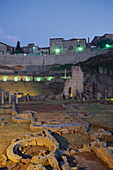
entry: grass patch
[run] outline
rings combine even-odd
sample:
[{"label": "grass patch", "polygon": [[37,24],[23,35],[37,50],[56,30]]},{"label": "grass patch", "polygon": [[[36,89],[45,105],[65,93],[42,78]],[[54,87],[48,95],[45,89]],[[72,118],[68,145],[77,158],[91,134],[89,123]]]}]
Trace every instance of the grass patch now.
[{"label": "grass patch", "polygon": [[89,135],[85,135],[80,133],[73,133],[75,134],[67,133],[69,134],[64,134],[62,135],[67,141],[70,145],[76,145],[80,144],[80,145],[85,143],[89,143],[91,141],[88,136]]},{"label": "grass patch", "polygon": [[81,106],[81,108],[82,110],[87,112],[91,112],[95,114],[93,117],[85,118],[86,122],[87,120],[91,125],[90,130],[91,132],[97,130],[97,129],[102,127],[106,129],[107,131],[108,129],[113,132],[113,105],[103,104],[93,103],[95,104],[90,104],[87,106]]}]

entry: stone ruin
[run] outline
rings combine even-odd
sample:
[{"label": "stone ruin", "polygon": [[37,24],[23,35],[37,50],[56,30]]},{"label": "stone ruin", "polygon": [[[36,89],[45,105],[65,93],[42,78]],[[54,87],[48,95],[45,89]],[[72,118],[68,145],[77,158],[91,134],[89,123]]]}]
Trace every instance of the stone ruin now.
[{"label": "stone ruin", "polygon": [[[58,164],[57,159],[59,155],[58,146],[59,146],[57,142],[52,137],[47,130],[46,130],[39,132],[33,136],[33,135],[28,137],[27,135],[27,139],[20,140],[13,143],[7,148],[7,154],[8,158],[14,162],[20,162],[20,161],[24,163],[28,162],[32,164],[40,164],[44,165],[51,164],[52,166],[57,168],[58,166]],[[32,156],[28,154],[26,154],[27,150],[34,147],[38,146],[39,146],[43,148],[46,148],[46,150],[40,150],[40,151],[37,156]]]},{"label": "stone ruin", "polygon": [[[83,133],[87,136],[87,131],[89,128],[89,123],[83,120],[82,118],[87,117],[93,116],[93,113],[89,113],[83,112],[85,113],[78,112],[78,114],[75,114],[69,113],[69,115],[74,116],[76,116],[76,120],[79,122],[73,122],[69,124],[68,123],[54,122],[49,122],[46,124],[42,122],[35,119],[33,115],[38,113],[35,111],[31,110],[27,110],[20,114],[16,114],[12,116],[12,120],[16,123],[27,123],[31,124],[29,126],[31,130],[35,132],[30,135],[26,135],[24,139],[20,140],[14,139],[11,144],[7,149],[6,155],[7,156],[3,155],[3,164],[6,164],[8,159],[16,163],[20,163],[27,164],[27,170],[36,169],[46,169],[46,166],[50,165],[54,170],[61,169],[65,170],[67,169],[71,170],[72,169],[79,169],[79,167],[76,162],[76,166],[70,167],[69,162],[68,164],[67,156],[72,156],[78,153],[94,151],[98,157],[100,157],[111,169],[113,166],[113,147],[109,147],[106,142],[101,142],[101,138],[104,136],[110,136],[113,134],[103,129],[99,129],[95,134],[90,135],[90,139],[93,141],[88,144],[84,144],[80,147],[73,149],[60,150],[59,148],[59,144],[56,140],[52,135],[54,133],[58,133],[56,134],[61,135],[67,133],[74,133],[78,132]],[[63,104],[62,105],[63,107],[67,107]]]},{"label": "stone ruin", "polygon": [[81,66],[72,66],[72,78],[68,80],[66,80],[64,90],[64,96],[67,97],[65,96],[70,97],[76,97],[81,98],[82,96],[82,94],[84,90],[84,82],[83,84],[84,78],[83,72],[80,67]]},{"label": "stone ruin", "polygon": [[46,124],[40,121],[34,119],[33,114],[34,113],[38,113],[35,111],[27,110],[29,111],[26,111],[21,114],[14,115],[12,118],[12,121],[18,123],[30,123],[30,129],[33,130],[37,130],[37,131],[41,129],[47,129],[53,132],[60,133],[58,134],[63,133],[70,133],[68,132],[74,133],[76,132],[87,133],[87,131],[89,128],[89,123],[85,122],[87,121],[80,120],[79,117],[77,122],[68,123],[64,123],[59,121],[55,122],[53,121],[52,123],[51,121]]},{"label": "stone ruin", "polygon": [[[67,168],[70,170],[80,169],[77,163],[75,167],[70,167],[68,162],[67,160],[67,156],[71,156],[77,154],[77,153],[88,152],[94,151],[97,155],[99,157],[105,162],[108,164],[109,168],[113,168],[113,147],[108,147],[106,143],[107,142],[101,142],[101,138],[104,136],[110,136],[113,134],[112,133],[103,129],[99,129],[95,134],[90,135],[90,139],[93,141],[88,144],[84,144],[80,147],[74,149],[60,150],[59,148],[59,144],[56,140],[51,134],[55,131],[47,130],[46,128],[38,126],[37,128],[31,128],[31,123],[29,128],[36,132],[28,135],[25,135],[24,139],[20,140],[16,139],[12,140],[12,144],[7,148],[6,156],[3,156],[10,160],[16,163],[21,163],[26,164],[28,165],[27,170],[34,169],[36,168],[37,170],[41,168],[45,170],[47,165],[49,165],[54,169],[61,169],[66,170]],[[21,113],[22,119],[27,119],[27,116],[32,119],[31,113],[27,111],[26,115],[24,117]],[[69,130],[63,133],[71,133],[71,130],[67,129]],[[58,128],[55,132],[59,134],[58,132]],[[21,121],[17,122],[20,123],[20,122]],[[28,123],[27,120],[26,123]]]},{"label": "stone ruin", "polygon": [[[69,165],[66,158],[62,153],[59,148],[59,144],[53,137],[49,132],[48,130],[41,130],[37,132],[26,136],[25,139],[16,141],[17,140],[13,140],[11,145],[7,148],[7,158],[14,162],[28,164],[27,170],[36,169],[38,169],[37,170],[41,168],[45,170],[46,169],[45,166],[50,165],[52,168],[57,170],[58,169],[60,170],[58,159],[61,160],[61,168],[63,169],[67,168],[66,167],[70,169]],[[35,149],[34,154],[34,156],[32,151],[31,153],[33,154],[28,154],[30,153],[30,149],[33,150],[33,146]],[[39,146],[40,148],[40,149],[37,155],[37,153],[36,150]],[[77,170],[77,166],[72,168],[76,168]]]}]

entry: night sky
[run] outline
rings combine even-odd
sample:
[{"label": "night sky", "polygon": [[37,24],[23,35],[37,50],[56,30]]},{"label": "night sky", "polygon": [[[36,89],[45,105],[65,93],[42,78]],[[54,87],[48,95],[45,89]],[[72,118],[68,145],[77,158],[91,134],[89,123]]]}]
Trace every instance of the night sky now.
[{"label": "night sky", "polygon": [[40,47],[44,47],[49,46],[49,38],[63,38],[67,39],[76,38],[86,38],[90,37],[90,41],[96,35],[102,35],[106,33],[113,33],[113,0],[0,0],[0,42],[2,42],[16,47],[16,42],[18,39],[21,43],[21,46],[27,46],[28,43],[34,43]]}]

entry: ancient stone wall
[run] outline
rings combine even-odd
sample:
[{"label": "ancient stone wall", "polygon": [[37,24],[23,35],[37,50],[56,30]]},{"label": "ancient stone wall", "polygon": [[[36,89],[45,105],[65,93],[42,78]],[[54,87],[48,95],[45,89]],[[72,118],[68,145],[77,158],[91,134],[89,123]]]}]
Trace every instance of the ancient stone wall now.
[{"label": "ancient stone wall", "polygon": [[44,66],[56,64],[61,64],[61,65],[65,64],[69,64],[69,63],[71,64],[78,63],[78,62],[87,60],[90,56],[91,57],[101,54],[107,53],[108,51],[108,49],[103,49],[95,50],[91,51],[90,49],[87,49],[85,50],[81,53],[71,54],[59,55],[55,55],[39,56],[33,55],[29,56],[31,55],[26,56],[22,55],[10,55],[0,54],[0,63],[1,65],[10,66],[20,65],[24,67],[27,66],[33,66],[31,67],[38,66]]},{"label": "ancient stone wall", "polygon": [[70,92],[71,93],[70,91],[69,93],[69,90],[71,87],[72,93],[72,96],[69,97],[73,97],[74,95],[74,97],[78,95],[79,98],[80,96],[80,95],[83,91],[83,81],[84,77],[83,79],[83,73],[80,67],[81,66],[73,66],[72,69],[72,78],[70,80],[66,80],[65,86],[64,89],[64,95],[69,96],[69,94]]},{"label": "ancient stone wall", "polygon": [[[107,74],[107,70],[103,72],[102,68],[100,72],[102,72],[98,74],[98,73],[93,75],[87,74],[86,73],[84,78],[85,80],[85,89],[93,94],[95,98],[97,95],[97,93],[101,93],[102,97],[105,97],[106,94],[106,97],[113,97],[113,74],[112,75]],[[109,73],[111,74],[111,72]]]}]

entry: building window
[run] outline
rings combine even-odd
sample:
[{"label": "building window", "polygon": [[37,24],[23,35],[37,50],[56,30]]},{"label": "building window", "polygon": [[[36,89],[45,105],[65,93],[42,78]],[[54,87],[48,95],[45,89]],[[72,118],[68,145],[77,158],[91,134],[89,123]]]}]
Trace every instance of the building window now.
[{"label": "building window", "polygon": [[73,50],[73,46],[69,46],[71,47],[68,49]]},{"label": "building window", "polygon": [[80,47],[80,45],[76,45],[76,47]]}]

